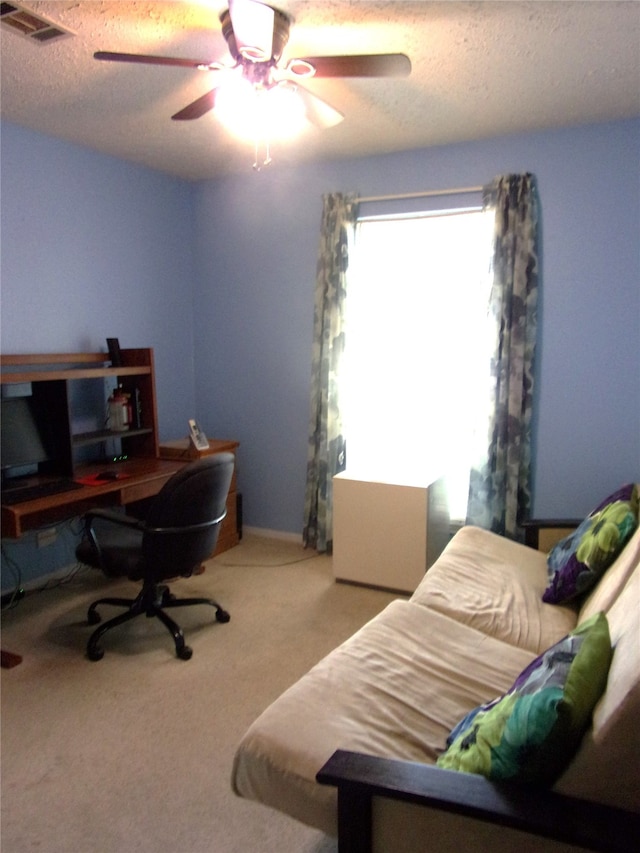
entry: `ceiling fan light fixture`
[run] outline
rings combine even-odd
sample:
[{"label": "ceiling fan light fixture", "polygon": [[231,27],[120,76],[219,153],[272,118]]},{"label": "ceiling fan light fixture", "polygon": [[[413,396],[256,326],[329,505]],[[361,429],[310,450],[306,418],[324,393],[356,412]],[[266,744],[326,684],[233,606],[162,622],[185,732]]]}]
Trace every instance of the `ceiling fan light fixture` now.
[{"label": "ceiling fan light fixture", "polygon": [[243,58],[252,62],[270,61],[272,54],[275,11],[271,7],[263,3],[244,0],[229,0],[229,10],[237,51]]},{"label": "ceiling fan light fixture", "polygon": [[243,140],[266,143],[270,140],[292,138],[300,133],[307,124],[305,104],[298,94],[296,87],[292,84],[284,83],[267,88],[254,85],[243,76],[230,76],[216,91],[216,116],[233,135]]},{"label": "ceiling fan light fixture", "polygon": [[254,86],[242,76],[236,75],[229,75],[218,88],[216,92],[216,106],[215,110],[216,116],[225,127],[236,137],[253,139],[254,131],[255,95]]},{"label": "ceiling fan light fixture", "polygon": [[299,94],[295,85],[284,82],[268,90],[265,102],[272,138],[290,139],[298,136],[308,124],[307,119],[305,105]]},{"label": "ceiling fan light fixture", "polygon": [[242,57],[252,62],[260,62],[268,60],[268,55],[262,48],[249,45],[239,46],[239,51]]},{"label": "ceiling fan light fixture", "polygon": [[299,78],[308,78],[315,75],[315,67],[309,62],[303,59],[291,59],[286,68],[287,72]]}]

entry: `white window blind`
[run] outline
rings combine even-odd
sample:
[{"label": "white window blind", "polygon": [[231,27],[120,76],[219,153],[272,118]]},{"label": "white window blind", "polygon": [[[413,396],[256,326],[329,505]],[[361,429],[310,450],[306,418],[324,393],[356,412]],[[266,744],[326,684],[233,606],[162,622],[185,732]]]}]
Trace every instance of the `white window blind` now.
[{"label": "white window blind", "polygon": [[449,476],[451,517],[465,516],[469,466],[472,457],[474,424],[484,416],[487,374],[487,312],[493,215],[479,210],[464,210],[359,221],[350,261],[347,297],[347,340],[341,394],[344,408],[347,445],[347,471],[352,476],[389,482],[426,485],[438,476]]}]

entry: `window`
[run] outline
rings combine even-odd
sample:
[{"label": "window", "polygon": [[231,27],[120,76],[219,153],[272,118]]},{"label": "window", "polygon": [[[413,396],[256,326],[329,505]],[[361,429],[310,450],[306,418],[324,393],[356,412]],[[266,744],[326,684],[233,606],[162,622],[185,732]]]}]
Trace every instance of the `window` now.
[{"label": "window", "polygon": [[474,426],[486,405],[487,328],[486,317],[490,283],[489,272],[493,214],[476,209],[400,217],[364,219],[358,222],[350,263],[346,316],[347,324],[344,381],[340,391],[344,406],[348,472],[353,476],[390,482],[425,485],[444,474],[448,475],[451,518],[465,518]]}]

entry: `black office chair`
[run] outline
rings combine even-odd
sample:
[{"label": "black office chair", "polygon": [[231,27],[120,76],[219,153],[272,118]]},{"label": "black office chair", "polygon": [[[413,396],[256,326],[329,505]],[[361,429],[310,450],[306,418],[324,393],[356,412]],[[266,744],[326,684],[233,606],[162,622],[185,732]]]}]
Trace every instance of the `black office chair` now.
[{"label": "black office chair", "polygon": [[111,629],[140,615],[159,618],[173,636],[178,657],[186,661],[192,657],[192,649],[186,645],[181,628],[165,613],[165,609],[207,603],[215,608],[217,622],[229,622],[230,616],[216,601],[206,598],[176,598],[161,581],[180,576],[190,576],[214,551],[222,521],[226,514],[226,502],[234,467],[234,456],[230,453],[220,453],[189,464],[175,474],[155,497],[143,521],[109,509],[95,508],[84,515],[85,533],[76,550],[78,560],[103,571],[109,576],[127,578],[144,583],[136,599],[105,597],[90,604],[87,617],[90,626],[102,621],[96,607],[105,604],[126,607],[127,611],[104,623],[92,633],[87,645],[87,655],[92,662],[99,660],[105,655],[100,645],[101,637]]}]

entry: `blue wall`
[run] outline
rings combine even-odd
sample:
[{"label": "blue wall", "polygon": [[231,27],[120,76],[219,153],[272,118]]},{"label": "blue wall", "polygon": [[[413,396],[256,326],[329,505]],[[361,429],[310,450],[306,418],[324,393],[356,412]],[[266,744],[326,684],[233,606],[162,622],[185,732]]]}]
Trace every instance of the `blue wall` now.
[{"label": "blue wall", "polygon": [[193,314],[193,187],[187,183],[2,122],[0,173],[2,185],[1,280],[2,289],[1,348],[3,353],[106,351],[106,337],[118,337],[122,347],[153,346],[155,351],[160,429],[166,438],[187,434],[186,419],[194,409]]},{"label": "blue wall", "polygon": [[[469,143],[376,157],[294,166],[279,165],[277,148],[270,169],[239,175],[193,185],[3,123],[2,133],[2,352],[98,350],[107,335],[120,337],[122,345],[155,347],[161,438],[185,435],[185,419],[194,411],[208,434],[240,439],[239,472],[247,525],[300,533],[303,515],[314,286],[322,194],[335,189],[370,195],[483,184],[499,173],[529,171],[537,175],[542,210],[543,242],[537,399],[534,513],[540,516],[584,514],[603,494],[630,479],[640,480],[640,254],[637,242],[640,231],[640,120]],[[400,436],[390,438],[389,449],[402,449]]]},{"label": "blue wall", "polygon": [[[105,337],[118,336],[123,347],[152,346],[155,350],[160,437],[169,438],[187,434],[186,420],[195,409],[193,342],[193,187],[187,183],[2,122],[1,145],[1,349],[2,353],[106,351]],[[14,576],[4,558],[20,567],[23,583],[72,563],[78,524],[59,526],[57,543],[37,550],[32,533],[17,542],[3,540],[2,589],[12,586]]]},{"label": "blue wall", "polygon": [[[207,369],[197,371],[197,410],[207,414],[209,431],[237,436],[242,442],[242,476],[247,522],[261,527],[300,532],[303,512],[314,283],[322,193],[338,189],[368,195],[480,185],[500,173],[530,171],[537,175],[542,211],[543,246],[537,400],[534,513],[539,516],[580,516],[622,482],[640,478],[640,281],[638,168],[640,164],[640,121],[630,121],[442,147],[391,155],[286,168],[278,167],[276,150],[272,169],[200,184],[196,194],[197,258],[195,341],[197,363]],[[402,436],[390,436],[388,450],[402,452]]]}]

